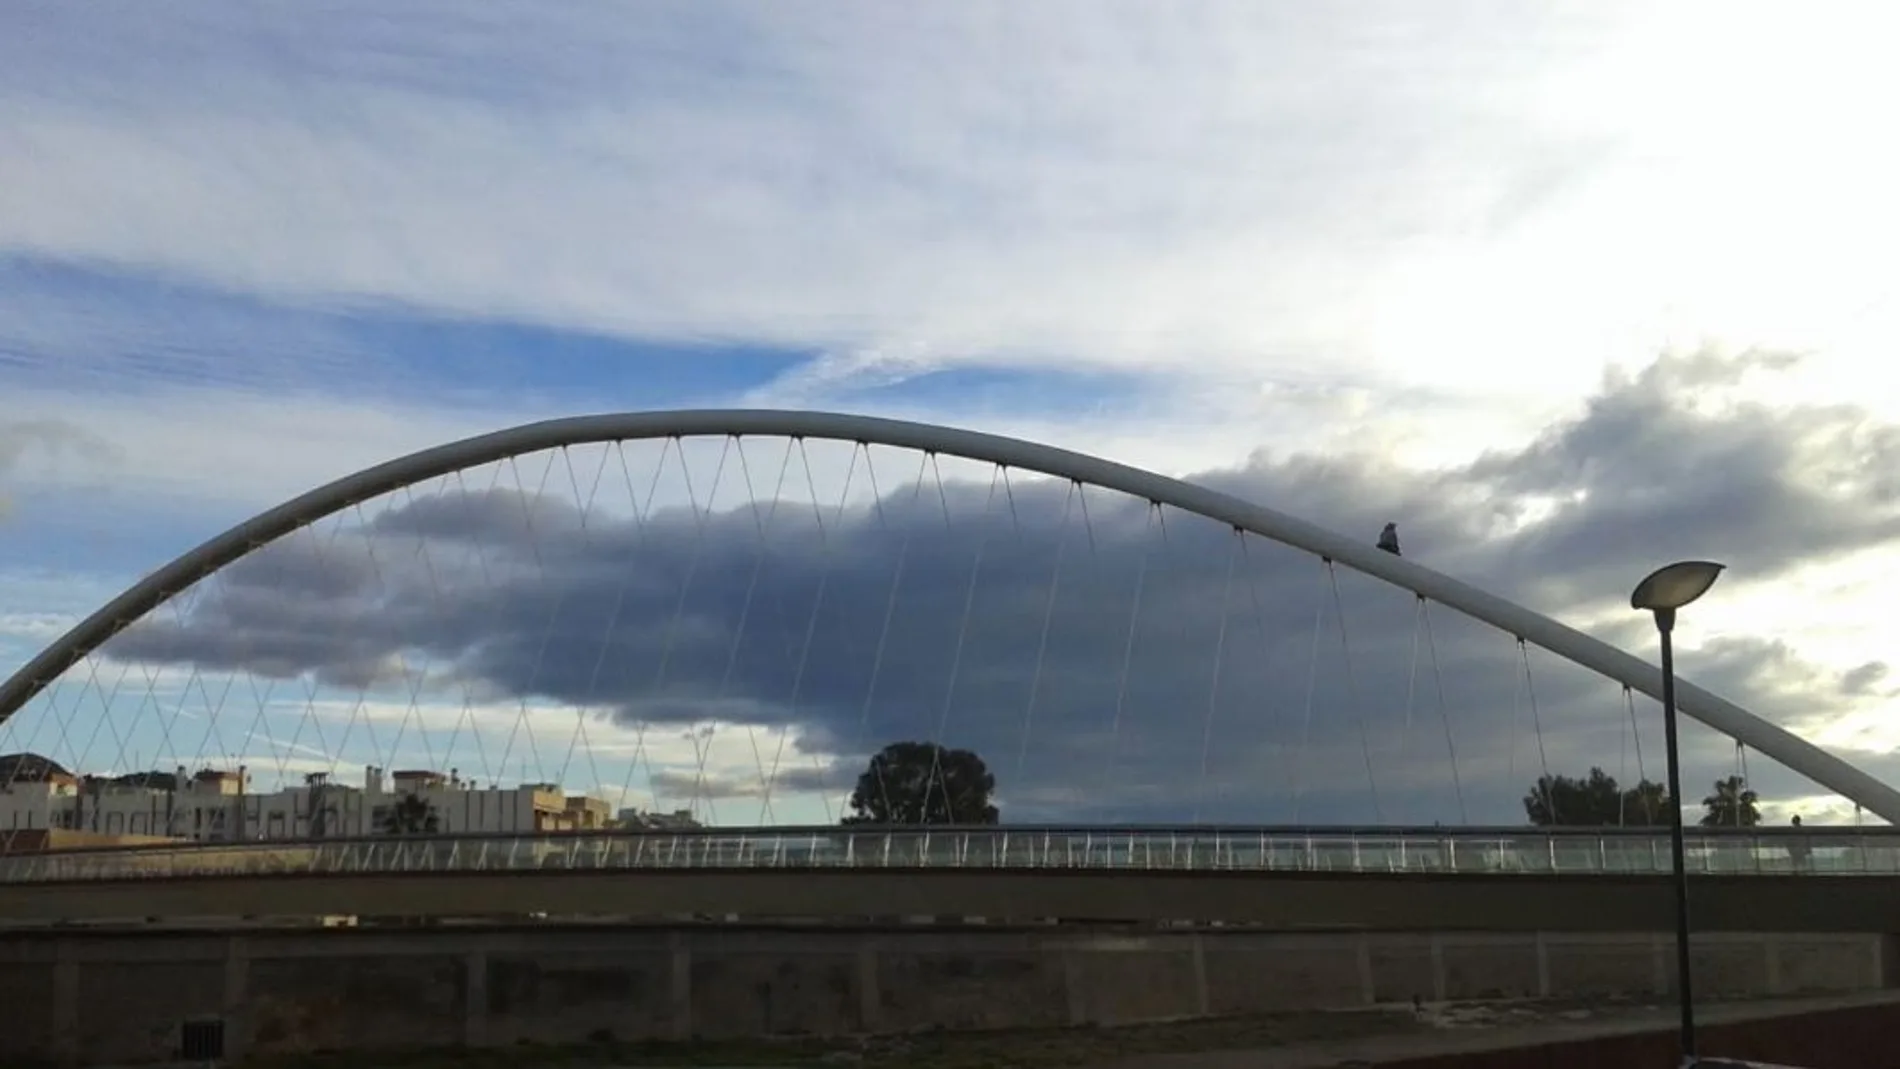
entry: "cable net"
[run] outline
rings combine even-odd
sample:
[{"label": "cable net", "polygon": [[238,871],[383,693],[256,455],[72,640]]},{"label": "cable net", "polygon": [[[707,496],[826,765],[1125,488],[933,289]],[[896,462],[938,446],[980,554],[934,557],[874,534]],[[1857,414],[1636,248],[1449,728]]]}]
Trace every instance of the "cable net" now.
[{"label": "cable net", "polygon": [[702,824],[823,824],[868,809],[891,820],[970,819],[969,796],[985,792],[956,750],[977,755],[995,782],[987,800],[1011,823],[1521,823],[1525,784],[1572,754],[1642,753],[1653,717],[1625,718],[1622,690],[1422,598],[1189,512],[1080,483],[946,456],[851,442],[710,436],[576,446],[510,458],[354,504],[255,551],[186,589],[76,663],[0,727],[0,831],[50,827],[208,839],[406,832],[509,832]]}]

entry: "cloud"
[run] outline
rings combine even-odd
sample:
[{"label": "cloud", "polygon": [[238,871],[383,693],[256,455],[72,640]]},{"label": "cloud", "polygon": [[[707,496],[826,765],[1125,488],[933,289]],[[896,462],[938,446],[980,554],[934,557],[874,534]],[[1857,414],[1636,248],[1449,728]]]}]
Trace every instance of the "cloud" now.
[{"label": "cloud", "polygon": [[0,475],[9,475],[35,452],[41,453],[43,462],[52,463],[68,458],[87,463],[109,463],[120,459],[120,454],[110,443],[90,431],[62,420],[36,418],[0,420]]},{"label": "cloud", "polygon": [[[0,87],[20,150],[0,212],[0,250],[66,264],[100,264],[310,308],[418,308],[446,316],[553,323],[625,336],[780,344],[826,354],[818,370],[874,379],[944,367],[1059,366],[1229,380],[1431,384],[1452,393],[1546,397],[1585,387],[1600,354],[1650,345],[1675,330],[1752,340],[1813,340],[1881,296],[1878,266],[1896,231],[1885,205],[1894,162],[1863,137],[1892,72],[1860,42],[1883,39],[1874,27],[1791,28],[1774,12],[1725,13],[1723,50],[1697,50],[1695,77],[1680,77],[1681,56],[1707,32],[1698,20],[1613,6],[1429,14],[1400,7],[1349,16],[1296,5],[1210,4],[1190,19],[1146,9],[970,4],[949,12],[800,11],[711,3],[646,8],[635,18],[498,3],[477,14],[444,5],[228,11],[185,3],[162,23],[43,10],[8,12]],[[320,367],[368,368],[364,353],[333,356],[321,336],[294,345]],[[1826,160],[1830,196],[1811,197],[1808,182]],[[1791,74],[1769,90],[1758,75],[1764,60]]]},{"label": "cloud", "polygon": [[[1900,532],[1900,428],[1878,421],[1856,405],[1777,407],[1730,397],[1749,372],[1799,374],[1801,362],[1792,355],[1752,353],[1728,361],[1700,352],[1660,361],[1632,377],[1615,373],[1581,418],[1552,427],[1530,448],[1489,457],[1472,466],[1470,479],[1506,501],[1550,500],[1550,514],[1524,542],[1518,562],[1527,572],[1581,588],[1611,589],[1615,580],[1603,570],[1580,570],[1570,563],[1591,558],[1618,567],[1640,550],[1662,559],[1692,555],[1714,556],[1755,579],[1772,579],[1801,562],[1891,542]],[[1684,514],[1695,515],[1691,526],[1676,522]]]},{"label": "cloud", "polygon": [[[1056,442],[1222,486],[1351,532],[1401,520],[1410,553],[1634,646],[1652,638],[1613,596],[1659,558],[1714,554],[1734,569],[1684,629],[1690,671],[1885,768],[1884,587],[1893,565],[1896,306],[1884,291],[1897,158],[1873,138],[1893,75],[1877,16],[1725,11],[1719,50],[1695,8],[1331,13],[1241,2],[1178,13],[970,3],[950,12],[776,11],[714,2],[644,8],[638,19],[519,5],[228,9],[183,2],[157,21],[54,7],[0,12],[0,109],[19,118],[0,223],[0,372],[10,412],[31,414],[33,442],[0,428],[0,513],[0,554],[47,568],[0,641],[0,658],[25,654],[24,632],[98,604],[73,592],[146,569],[227,523],[325,480],[415,448],[570,408],[675,403],[647,388],[577,374],[565,401],[531,391],[565,373],[481,364],[482,349],[524,349],[521,330],[622,342],[575,363],[703,363],[721,345],[771,347],[777,379],[734,386],[751,403],[876,408]],[[747,518],[721,495],[703,553],[678,479],[664,478],[651,527],[629,506],[563,510],[561,481],[441,482],[340,519],[372,529],[275,546],[123,640],[127,656],[396,693],[426,664],[426,686],[558,703],[605,696],[628,722],[800,725],[799,754],[858,755],[866,737],[955,726],[1025,772],[1005,784],[1014,812],[1283,814],[1292,779],[1333,787],[1364,777],[1355,714],[1365,711],[1388,804],[1419,782],[1416,813],[1451,812],[1444,771],[1407,758],[1430,731],[1433,689],[1411,679],[1409,599],[1342,576],[1355,691],[1314,566],[1267,550],[1250,566],[1263,606],[1219,612],[1226,536],[1177,519],[1159,551],[1138,505],[1102,503],[1094,551],[1071,549],[1050,647],[1040,659],[1036,592],[1053,572],[1060,487],[1025,487],[1019,519],[1036,533],[987,550],[955,693],[948,683],[981,513],[981,489],[956,488],[957,529],[904,538],[910,469],[883,468],[887,532],[860,483],[835,531],[782,515],[755,584]],[[1509,811],[1532,756],[1509,641],[1433,617],[1473,806]],[[1619,752],[1617,696],[1533,657],[1552,761]],[[1120,384],[1109,402],[974,406],[967,391],[892,401],[866,389],[968,369],[1013,377],[1046,372],[1067,393],[1104,374]],[[1602,358],[1702,338],[1816,354],[1750,358],[1770,397],[1706,354],[1686,353],[1593,386]],[[1134,575],[1149,567],[1129,686],[1119,684]],[[837,500],[849,450],[818,451],[818,498]],[[789,700],[820,579],[827,597],[796,706]],[[1362,819],[1371,801],[1354,785],[1307,804]],[[1302,743],[1315,618],[1322,658],[1310,746]],[[1236,667],[1206,702],[1224,617]],[[1207,737],[1212,788],[1183,794]],[[114,451],[49,448],[77,428]],[[890,634],[881,627],[898,560],[906,562]],[[1049,688],[1032,711],[1024,695],[1039,662]]]},{"label": "cloud", "polygon": [[75,460],[82,468],[113,464],[121,458],[111,443],[79,427],[56,418],[9,419],[0,413],[0,523],[6,523],[19,509],[8,488],[29,460],[40,460],[44,466],[57,468],[62,461]]},{"label": "cloud", "polygon": [[[456,487],[392,498],[259,551],[211,581],[186,612],[145,620],[108,647],[111,657],[287,678],[311,674],[328,686],[386,685],[429,663],[428,688],[465,686],[563,707],[606,710],[614,722],[675,731],[715,722],[797,731],[796,749],[836,759],[803,788],[839,788],[873,748],[895,738],[939,738],[978,749],[998,773],[1013,818],[1514,819],[1518,793],[1537,773],[1629,762],[1638,748],[1660,755],[1652,706],[1639,702],[1637,739],[1619,688],[1438,607],[1422,619],[1409,595],[1197,518],[1048,479],[937,479],[917,458],[874,452],[868,466],[882,494],[842,508],[788,491],[777,507],[740,498],[702,513],[678,503],[584,511],[558,479],[547,489]],[[1704,391],[1735,385],[1776,360],[1676,356],[1636,376],[1610,376],[1589,403],[1522,451],[1496,451],[1465,466],[1420,472],[1374,456],[1261,455],[1198,480],[1369,538],[1387,517],[1400,520],[1410,554],[1564,618],[1592,625],[1607,598],[1677,546],[1714,547],[1739,561],[1724,594],[1771,588],[1775,576],[1833,554],[1880,548],[1890,537],[1896,503],[1878,488],[1883,453],[1819,465],[1844,434],[1879,442],[1886,431],[1852,408],[1769,410],[1727,402],[1686,411]],[[1778,721],[1806,730],[1864,707],[1884,668],[1816,665],[1788,642],[1716,636],[1684,657],[1690,674]],[[1735,758],[1721,739],[1690,735],[1691,782],[1721,774]],[[738,770],[692,776],[703,796],[739,797],[766,787]],[[1871,735],[1831,741],[1867,754],[1892,745]],[[1603,633],[1629,643],[1645,632],[1620,622]],[[1648,453],[1696,459],[1642,466]],[[753,495],[770,497],[769,474],[759,472]],[[1588,537],[1626,528],[1649,538]],[[1614,447],[1640,434],[1644,449]]]}]

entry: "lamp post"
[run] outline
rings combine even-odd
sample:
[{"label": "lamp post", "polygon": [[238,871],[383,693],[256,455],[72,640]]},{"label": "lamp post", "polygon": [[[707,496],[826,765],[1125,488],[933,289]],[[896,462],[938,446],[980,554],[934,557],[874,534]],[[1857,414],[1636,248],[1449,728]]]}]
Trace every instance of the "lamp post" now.
[{"label": "lamp post", "polygon": [[1690,956],[1688,887],[1682,812],[1672,634],[1677,610],[1697,600],[1710,589],[1726,566],[1708,561],[1684,561],[1662,567],[1642,580],[1631,594],[1631,608],[1652,612],[1660,636],[1667,774],[1671,816],[1670,827],[1675,901],[1677,980],[1680,1015],[1680,1040],[1684,1065],[1695,1062],[1696,1051]]}]

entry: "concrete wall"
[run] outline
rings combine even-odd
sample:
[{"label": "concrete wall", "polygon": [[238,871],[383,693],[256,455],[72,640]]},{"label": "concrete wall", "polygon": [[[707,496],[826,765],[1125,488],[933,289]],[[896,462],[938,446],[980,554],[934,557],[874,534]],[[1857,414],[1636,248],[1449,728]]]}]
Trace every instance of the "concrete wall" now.
[{"label": "concrete wall", "polygon": [[[584,1041],[610,1035],[621,1039],[781,1035],[1109,1024],[1368,1004],[1375,1001],[1657,991],[1670,973],[1668,937],[1645,934],[1277,934],[1241,931],[1122,932],[1051,929],[775,929],[710,926],[684,929],[559,927],[317,931],[21,933],[0,943],[0,1064],[51,1056],[89,1064],[164,1059],[175,1051],[183,1020],[223,1016],[234,1051],[266,1052]],[[1883,939],[1866,935],[1710,935],[1697,941],[1697,965],[1703,992],[1756,994],[1866,990],[1881,985]]]},{"label": "concrete wall", "polygon": [[[331,915],[445,917],[534,915],[661,918],[702,915],[756,918],[963,915],[996,918],[1155,922],[1188,921],[1244,923],[1280,930],[1346,929],[1530,932],[1549,930],[1613,932],[1670,930],[1674,917],[1667,876],[1444,875],[1123,870],[799,869],[795,868],[595,870],[585,869],[296,873],[296,846],[285,844],[279,860],[293,872],[277,875],[100,880],[77,853],[64,882],[0,881],[0,920],[17,923],[136,918],[289,917]],[[1883,934],[1899,931],[1900,874],[1839,876],[1698,876],[1691,885],[1692,914],[1698,931],[1753,933],[1770,924],[1783,931]],[[36,867],[61,856],[31,857]]]}]

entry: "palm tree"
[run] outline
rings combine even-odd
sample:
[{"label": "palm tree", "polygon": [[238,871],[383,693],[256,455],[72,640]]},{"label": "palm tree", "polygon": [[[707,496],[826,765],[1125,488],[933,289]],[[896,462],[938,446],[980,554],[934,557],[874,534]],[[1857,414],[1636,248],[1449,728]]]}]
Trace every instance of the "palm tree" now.
[{"label": "palm tree", "polygon": [[1758,794],[1747,787],[1745,779],[1738,775],[1731,775],[1715,782],[1714,793],[1704,798],[1705,813],[1700,822],[1704,827],[1750,827],[1758,825],[1761,819],[1757,806]]},{"label": "palm tree", "polygon": [[383,834],[395,836],[432,835],[439,831],[439,818],[433,807],[416,793],[408,793],[387,809],[381,820],[379,829]]}]

